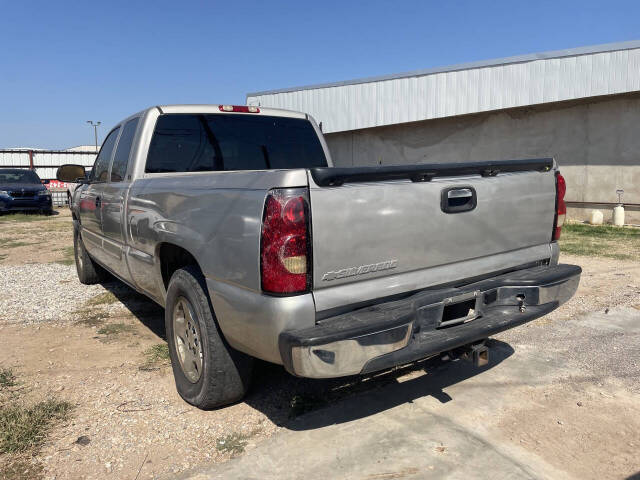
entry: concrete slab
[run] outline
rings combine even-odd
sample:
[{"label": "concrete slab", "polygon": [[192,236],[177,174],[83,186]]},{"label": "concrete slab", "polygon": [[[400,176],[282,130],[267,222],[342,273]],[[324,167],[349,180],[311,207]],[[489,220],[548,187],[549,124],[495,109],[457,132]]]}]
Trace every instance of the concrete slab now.
[{"label": "concrete slab", "polygon": [[[577,478],[581,468],[564,468],[562,457],[531,444],[555,434],[575,437],[552,410],[559,399],[558,415],[574,415],[571,405],[577,410],[574,392],[596,402],[601,396],[582,384],[597,385],[604,390],[602,378],[584,366],[591,349],[596,349],[603,330],[616,337],[623,353],[638,343],[638,317],[635,309],[621,309],[607,313],[587,315],[571,321],[546,325],[533,325],[504,340],[490,340],[491,360],[488,367],[476,369],[466,362],[428,362],[396,381],[347,398],[298,418],[286,425],[287,430],[231,461],[189,474],[181,478],[193,480],[226,479],[395,479],[442,478],[459,479],[480,478],[504,479]],[[574,421],[584,430],[591,428],[590,415],[602,424],[603,408],[595,408]],[[633,409],[633,397],[627,396],[623,388],[619,393],[600,393],[607,402],[619,401]],[[611,447],[625,455],[633,455],[637,434],[631,424],[631,447]],[[631,377],[638,378],[638,368],[627,367],[620,380],[625,381],[631,369]],[[538,410],[545,413],[538,421],[546,423],[537,428],[535,414]],[[606,435],[626,435],[614,429]],[[569,393],[561,389],[570,382],[572,386]],[[552,404],[545,403],[545,399],[554,394]],[[619,328],[627,334],[621,342]],[[606,451],[604,457],[619,461]],[[531,430],[540,430],[542,436],[535,436]],[[614,354],[608,361],[617,361]],[[629,418],[637,417],[634,410]]]}]

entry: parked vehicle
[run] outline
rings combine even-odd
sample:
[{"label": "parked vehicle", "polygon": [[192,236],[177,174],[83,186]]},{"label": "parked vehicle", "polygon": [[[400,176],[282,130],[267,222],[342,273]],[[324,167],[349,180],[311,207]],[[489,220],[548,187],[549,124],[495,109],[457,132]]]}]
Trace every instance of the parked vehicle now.
[{"label": "parked vehicle", "polygon": [[[97,283],[107,271],[164,307],[167,336],[177,390],[186,401],[201,408],[212,408],[242,399],[249,386],[253,357],[282,365],[294,375],[317,378],[367,374],[443,353],[472,356],[479,365],[487,362],[486,337],[546,315],[571,297],[578,286],[581,270],[578,266],[558,264],[558,240],[565,215],[565,183],[553,159],[369,167],[334,168],[323,136],[312,118],[301,113],[257,107],[216,105],[151,107],[120,122],[107,136],[90,174],[74,192],[73,213],[77,273],[83,284]],[[75,181],[81,166],[63,166],[57,174],[61,181]]]},{"label": "parked vehicle", "polygon": [[43,185],[41,180],[34,171],[25,169],[18,169],[0,168],[0,213],[22,211],[38,211],[45,214],[52,214],[52,199],[49,190]]}]

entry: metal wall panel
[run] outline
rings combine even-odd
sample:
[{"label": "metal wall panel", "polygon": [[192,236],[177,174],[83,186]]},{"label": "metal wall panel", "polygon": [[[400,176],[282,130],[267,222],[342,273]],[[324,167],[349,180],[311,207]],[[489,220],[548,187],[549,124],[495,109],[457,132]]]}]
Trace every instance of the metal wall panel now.
[{"label": "metal wall panel", "polygon": [[[66,164],[79,164],[88,168],[92,167],[95,161],[96,154],[92,152],[77,152],[59,151],[33,150],[32,154],[34,169],[40,178],[44,180],[48,180],[55,179],[57,167]],[[13,151],[9,150],[0,150],[0,168],[6,168],[11,167],[16,168],[29,168],[30,164],[30,158],[28,150]]]},{"label": "metal wall panel", "polygon": [[0,151],[0,167],[15,166],[29,166],[29,156],[28,152]]},{"label": "metal wall panel", "polygon": [[640,91],[640,41],[524,56],[462,66],[383,77],[247,95],[247,104],[295,110],[311,114],[318,122],[322,122],[324,133],[330,133],[389,125],[546,103],[628,92]]}]

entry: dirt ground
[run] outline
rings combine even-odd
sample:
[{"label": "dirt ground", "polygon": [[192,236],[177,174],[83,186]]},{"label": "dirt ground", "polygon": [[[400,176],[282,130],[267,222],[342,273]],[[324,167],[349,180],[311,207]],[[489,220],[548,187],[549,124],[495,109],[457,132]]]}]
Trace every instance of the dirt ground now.
[{"label": "dirt ground", "polygon": [[[0,294],[6,306],[0,313],[0,367],[13,370],[18,384],[2,394],[5,401],[32,402],[55,396],[75,405],[68,420],[56,426],[43,447],[27,460],[39,468],[43,478],[67,479],[86,478],[150,478],[183,472],[205,464],[225,461],[268,440],[274,433],[284,429],[293,418],[337,400],[380,388],[390,383],[400,383],[416,375],[412,369],[398,370],[364,381],[313,381],[293,378],[276,365],[259,364],[252,389],[245,401],[229,407],[205,412],[187,405],[176,393],[171,370],[166,359],[162,309],[116,281],[81,293],[85,287],[78,284],[72,262],[72,232],[69,211],[61,208],[55,216],[44,219],[8,220],[0,217],[0,272],[9,289]],[[625,384],[617,385],[618,394],[604,393],[597,381],[580,380],[589,387],[578,392],[574,386],[557,384],[540,398],[532,398],[523,390],[521,402],[511,408],[501,422],[504,437],[512,437],[540,456],[557,458],[557,466],[583,478],[596,471],[609,478],[620,478],[639,469],[636,453],[640,447],[638,391]],[[556,312],[531,324],[541,326],[567,321],[581,314],[626,306],[640,309],[640,262],[588,257],[562,257],[562,261],[580,264],[584,271],[578,295]],[[21,292],[27,287],[35,297],[44,295],[38,286],[38,271],[46,272],[48,281],[66,295],[63,306],[45,298],[37,308],[19,304]],[[588,416],[588,430],[565,428],[562,434],[541,418],[559,419],[571,426],[573,415]],[[618,452],[617,456],[606,458],[593,454],[599,442],[606,442],[606,452]],[[606,409],[574,409],[578,402],[588,404],[596,401]],[[51,308],[46,321],[39,321],[38,312]],[[12,460],[8,455],[0,455],[0,468]]]}]

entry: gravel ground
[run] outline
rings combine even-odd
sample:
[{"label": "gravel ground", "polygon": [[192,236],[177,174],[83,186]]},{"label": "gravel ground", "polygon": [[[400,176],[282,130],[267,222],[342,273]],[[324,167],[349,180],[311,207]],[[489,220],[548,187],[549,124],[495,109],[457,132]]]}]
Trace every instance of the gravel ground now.
[{"label": "gravel ground", "polygon": [[[0,269],[0,296],[0,322],[6,323],[29,324],[48,322],[67,322],[72,318],[72,314],[94,297],[108,291],[101,285],[82,285],[78,280],[75,266],[69,266],[53,263],[48,264],[2,265]],[[114,304],[111,311],[121,307]]]},{"label": "gravel ground", "polygon": [[497,337],[512,344],[516,349],[518,344],[527,342],[543,346],[552,345],[560,346],[555,353],[558,358],[564,358],[577,368],[590,372],[594,381],[616,378],[625,383],[628,389],[635,393],[640,393],[640,377],[638,373],[640,366],[639,332],[640,327],[635,319],[640,313],[640,262],[616,261],[609,259],[564,256],[560,261],[582,265],[583,271],[579,290],[575,297],[556,311],[532,323],[504,332]]}]

